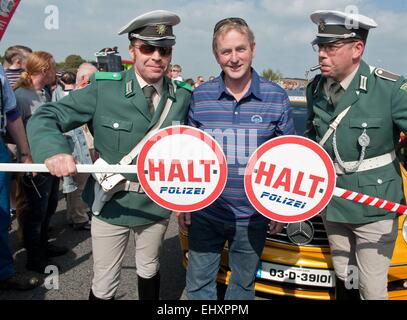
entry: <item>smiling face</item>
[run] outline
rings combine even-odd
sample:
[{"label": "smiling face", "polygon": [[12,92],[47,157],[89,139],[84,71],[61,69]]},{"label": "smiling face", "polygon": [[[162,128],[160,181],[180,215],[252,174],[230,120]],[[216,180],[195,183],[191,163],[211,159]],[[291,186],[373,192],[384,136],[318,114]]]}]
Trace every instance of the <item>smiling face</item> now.
[{"label": "smiling face", "polygon": [[252,61],[255,55],[255,43],[250,42],[248,34],[239,31],[235,29],[232,29],[219,35],[216,40],[216,49],[215,53],[216,59],[225,74],[225,81],[242,81],[251,77],[251,67]]},{"label": "smiling face", "polygon": [[147,83],[156,83],[165,75],[172,56],[171,52],[171,48],[159,49],[159,47],[154,47],[157,49],[150,53],[151,46],[140,40],[135,40],[129,47],[129,53],[132,58],[134,62],[134,66],[136,73],[140,75]]}]

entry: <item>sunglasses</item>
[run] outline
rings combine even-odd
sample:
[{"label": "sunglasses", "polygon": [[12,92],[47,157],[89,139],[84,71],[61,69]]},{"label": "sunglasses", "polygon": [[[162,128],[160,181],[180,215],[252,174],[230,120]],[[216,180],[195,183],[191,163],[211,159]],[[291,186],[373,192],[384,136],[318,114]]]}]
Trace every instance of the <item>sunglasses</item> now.
[{"label": "sunglasses", "polygon": [[248,27],[248,26],[245,20],[241,18],[233,17],[229,17],[231,18],[227,18],[223,19],[216,23],[215,27],[214,28],[214,33],[215,33],[223,26],[230,23],[234,23],[239,25]]},{"label": "sunglasses", "polygon": [[140,45],[135,47],[139,49],[142,54],[149,55],[153,54],[156,50],[158,50],[160,55],[164,57],[171,55],[172,51],[172,47],[159,47],[146,44],[142,44]]}]

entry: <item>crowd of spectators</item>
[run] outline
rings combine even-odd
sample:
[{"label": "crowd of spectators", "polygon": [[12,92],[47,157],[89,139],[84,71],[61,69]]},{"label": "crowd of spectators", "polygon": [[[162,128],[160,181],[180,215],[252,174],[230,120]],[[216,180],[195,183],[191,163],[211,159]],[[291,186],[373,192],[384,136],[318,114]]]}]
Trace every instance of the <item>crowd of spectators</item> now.
[{"label": "crowd of spectators", "polygon": [[[168,69],[167,76],[173,80],[175,80],[182,81],[187,83],[192,87],[190,88],[194,89],[205,82],[205,78],[201,75],[197,76],[195,80],[192,78],[185,78],[185,80],[182,76],[182,67],[178,64],[170,64]],[[210,76],[207,81],[212,81],[215,77],[214,76]]]},{"label": "crowd of spectators", "polygon": [[[83,231],[90,231],[90,210],[80,197],[89,174],[80,174],[75,177],[67,177],[62,180],[47,173],[20,173],[11,175],[11,185],[9,196],[10,219],[4,221],[11,221],[16,217],[19,237],[26,251],[26,269],[41,274],[45,273],[47,265],[54,264],[50,258],[66,254],[69,250],[65,247],[54,245],[49,239],[50,222],[57,209],[61,185],[67,201],[67,221],[74,230]],[[25,46],[17,45],[8,48],[5,53],[3,66],[7,87],[13,88],[13,102],[9,105],[20,115],[23,125],[20,129],[20,134],[25,134],[25,129],[27,122],[40,106],[46,102],[57,101],[68,95],[70,91],[83,88],[88,84],[90,76],[97,71],[96,65],[86,62],[79,66],[77,73],[61,70],[57,70],[55,60],[51,53],[43,51],[35,51]],[[84,126],[66,133],[66,137],[72,148],[72,153],[79,163],[92,164],[96,156],[93,145],[93,139],[88,128]],[[38,278],[30,278],[23,274],[0,280],[0,289],[31,289],[39,284]],[[8,151],[13,162],[21,162],[28,150],[21,151],[16,141],[6,134],[3,139],[7,143]],[[11,226],[0,225],[1,228],[11,229]]]}]

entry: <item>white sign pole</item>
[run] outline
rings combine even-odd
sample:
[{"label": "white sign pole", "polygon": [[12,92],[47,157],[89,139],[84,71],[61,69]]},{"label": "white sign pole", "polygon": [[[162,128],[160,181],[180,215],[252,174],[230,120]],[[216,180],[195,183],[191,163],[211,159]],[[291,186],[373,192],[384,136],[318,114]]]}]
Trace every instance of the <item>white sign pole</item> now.
[{"label": "white sign pole", "polygon": [[[103,165],[77,164],[76,167],[78,173],[126,173],[137,174],[137,165]],[[50,172],[44,164],[32,164],[0,163],[0,172]]]}]

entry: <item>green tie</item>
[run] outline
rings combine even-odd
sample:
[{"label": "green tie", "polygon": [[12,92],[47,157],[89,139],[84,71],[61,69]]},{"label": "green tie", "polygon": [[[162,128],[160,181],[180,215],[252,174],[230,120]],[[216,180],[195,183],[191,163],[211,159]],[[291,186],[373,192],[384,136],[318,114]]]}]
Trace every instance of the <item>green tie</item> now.
[{"label": "green tie", "polygon": [[335,82],[331,84],[329,88],[329,95],[332,105],[335,107],[344,93],[344,89],[342,87],[339,82]]},{"label": "green tie", "polygon": [[154,115],[155,111],[155,110],[152,98],[153,95],[156,91],[154,87],[150,85],[146,85],[142,90],[144,94],[148,104],[149,110],[151,115]]}]

